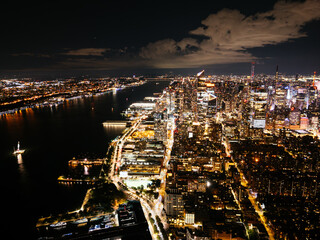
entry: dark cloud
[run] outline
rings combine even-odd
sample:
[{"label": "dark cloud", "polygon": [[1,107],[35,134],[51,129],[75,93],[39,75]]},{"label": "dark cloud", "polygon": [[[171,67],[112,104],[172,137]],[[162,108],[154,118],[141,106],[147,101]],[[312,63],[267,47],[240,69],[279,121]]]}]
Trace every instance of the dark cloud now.
[{"label": "dark cloud", "polygon": [[103,56],[104,53],[110,49],[107,48],[81,48],[83,49],[69,50],[67,52],[61,53],[62,55],[77,56]]},{"label": "dark cloud", "polygon": [[10,57],[23,58],[32,57],[41,59],[48,58],[52,68],[71,68],[104,69],[144,68],[155,69],[193,68],[224,64],[241,63],[245,63],[253,61],[263,61],[270,58],[269,56],[260,54],[258,58],[251,49],[256,49],[288,42],[300,38],[307,37],[307,33],[302,31],[303,26],[307,23],[320,18],[320,0],[305,0],[307,1],[289,2],[284,1],[276,2],[272,9],[271,6],[263,12],[245,14],[238,10],[234,9],[222,9],[202,20],[200,26],[186,30],[184,35],[179,38],[175,36],[165,38],[161,40],[148,43],[141,47],[115,47],[109,48],[109,44],[97,44],[96,38],[93,38],[96,44],[91,44],[85,43],[86,47],[79,46],[74,48],[69,47],[67,48],[60,47],[58,51],[49,51],[45,53],[29,53],[25,51],[21,53],[13,53]]},{"label": "dark cloud", "polygon": [[[150,65],[156,68],[178,68],[197,67],[207,65],[233,63],[249,62],[257,59],[248,51],[252,48],[261,47],[268,45],[274,45],[307,36],[308,35],[300,30],[308,22],[320,18],[320,1],[316,0],[308,0],[304,2],[286,2],[282,1],[275,4],[273,10],[249,16],[246,16],[237,10],[224,9],[214,14],[212,14],[202,21],[202,26],[190,31],[190,34],[205,37],[202,41],[198,42],[193,38],[185,38],[180,41],[176,41],[172,39],[166,39],[151,43],[141,49],[140,54],[141,57],[148,60]],[[188,54],[185,47],[197,49]],[[182,55],[181,52],[187,53]]]}]

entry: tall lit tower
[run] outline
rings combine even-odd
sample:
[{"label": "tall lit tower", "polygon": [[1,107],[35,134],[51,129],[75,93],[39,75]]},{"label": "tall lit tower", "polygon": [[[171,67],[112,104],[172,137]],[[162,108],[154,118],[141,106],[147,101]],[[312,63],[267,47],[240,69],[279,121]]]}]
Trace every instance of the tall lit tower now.
[{"label": "tall lit tower", "polygon": [[252,62],[251,65],[251,84],[252,84],[254,80],[254,76],[255,62]]},{"label": "tall lit tower", "polygon": [[278,68],[278,64],[276,67],[275,83],[275,92],[276,94],[278,83],[278,79],[279,75]]},{"label": "tall lit tower", "polygon": [[204,74],[204,70],[200,71],[202,72],[197,73],[196,80],[195,78],[194,84],[194,95],[193,93],[194,98],[192,100],[194,119],[194,120],[193,124],[198,125],[199,125],[198,116],[198,92],[201,92],[204,86],[204,81],[199,78]]}]

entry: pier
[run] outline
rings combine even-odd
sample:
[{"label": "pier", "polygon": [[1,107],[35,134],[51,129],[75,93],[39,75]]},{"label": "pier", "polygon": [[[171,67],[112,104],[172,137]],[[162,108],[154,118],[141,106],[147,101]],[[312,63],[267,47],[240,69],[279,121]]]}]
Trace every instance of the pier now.
[{"label": "pier", "polygon": [[126,127],[128,122],[126,121],[113,120],[109,120],[105,122],[103,122],[103,126],[106,127],[121,127],[125,128]]},{"label": "pier", "polygon": [[73,159],[68,162],[69,166],[76,167],[74,166],[82,165],[80,166],[87,165],[98,165],[96,166],[102,165],[105,160],[106,159],[96,159],[92,160],[88,159],[84,158],[86,159]]},{"label": "pier", "polygon": [[63,176],[61,176],[57,178],[58,182],[58,183],[73,184],[93,184],[98,181],[98,178],[90,178],[82,179],[70,178]]}]

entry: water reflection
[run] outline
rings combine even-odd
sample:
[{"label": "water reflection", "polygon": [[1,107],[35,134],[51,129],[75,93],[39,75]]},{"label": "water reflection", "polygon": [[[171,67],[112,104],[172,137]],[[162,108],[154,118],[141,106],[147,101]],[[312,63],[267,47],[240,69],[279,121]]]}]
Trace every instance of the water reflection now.
[{"label": "water reflection", "polygon": [[19,165],[23,163],[22,154],[17,154],[17,158],[18,162]]},{"label": "water reflection", "polygon": [[121,133],[126,127],[125,125],[123,126],[106,125],[105,126],[104,124],[104,129],[108,135],[117,135],[121,134]]},{"label": "water reflection", "polygon": [[31,122],[33,122],[35,121],[34,110],[30,108],[26,108],[28,109],[18,111],[13,114],[7,114],[2,116],[0,124],[3,124],[4,127],[10,131],[8,132],[19,133],[23,131],[21,130],[25,127],[24,126]]},{"label": "water reflection", "polygon": [[50,113],[53,114],[55,109],[55,106],[50,104]]},{"label": "water reflection", "polygon": [[112,104],[116,106],[117,104],[117,89],[113,89],[112,94],[112,100],[114,104]]},{"label": "water reflection", "polygon": [[20,172],[23,173],[25,172],[23,161],[22,154],[18,154],[16,155],[17,159],[17,162],[19,166],[20,167],[18,167]]},{"label": "water reflection", "polygon": [[89,175],[89,167],[85,165],[84,166],[84,175]]}]

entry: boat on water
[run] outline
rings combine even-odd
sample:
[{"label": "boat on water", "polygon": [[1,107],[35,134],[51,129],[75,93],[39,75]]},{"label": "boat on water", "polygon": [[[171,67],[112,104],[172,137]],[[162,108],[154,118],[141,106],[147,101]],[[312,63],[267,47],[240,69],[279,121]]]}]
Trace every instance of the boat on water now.
[{"label": "boat on water", "polygon": [[26,151],[24,149],[20,149],[20,143],[18,140],[17,149],[18,150],[14,150],[13,154],[15,155],[22,154]]},{"label": "boat on water", "polygon": [[71,222],[71,224],[76,225],[79,227],[79,226],[83,226],[87,224],[88,223],[88,219],[87,218],[83,218],[78,220],[77,220],[73,222]]},{"label": "boat on water", "polygon": [[57,222],[59,223],[51,224],[50,227],[58,229],[65,228],[67,224],[66,222]]}]

